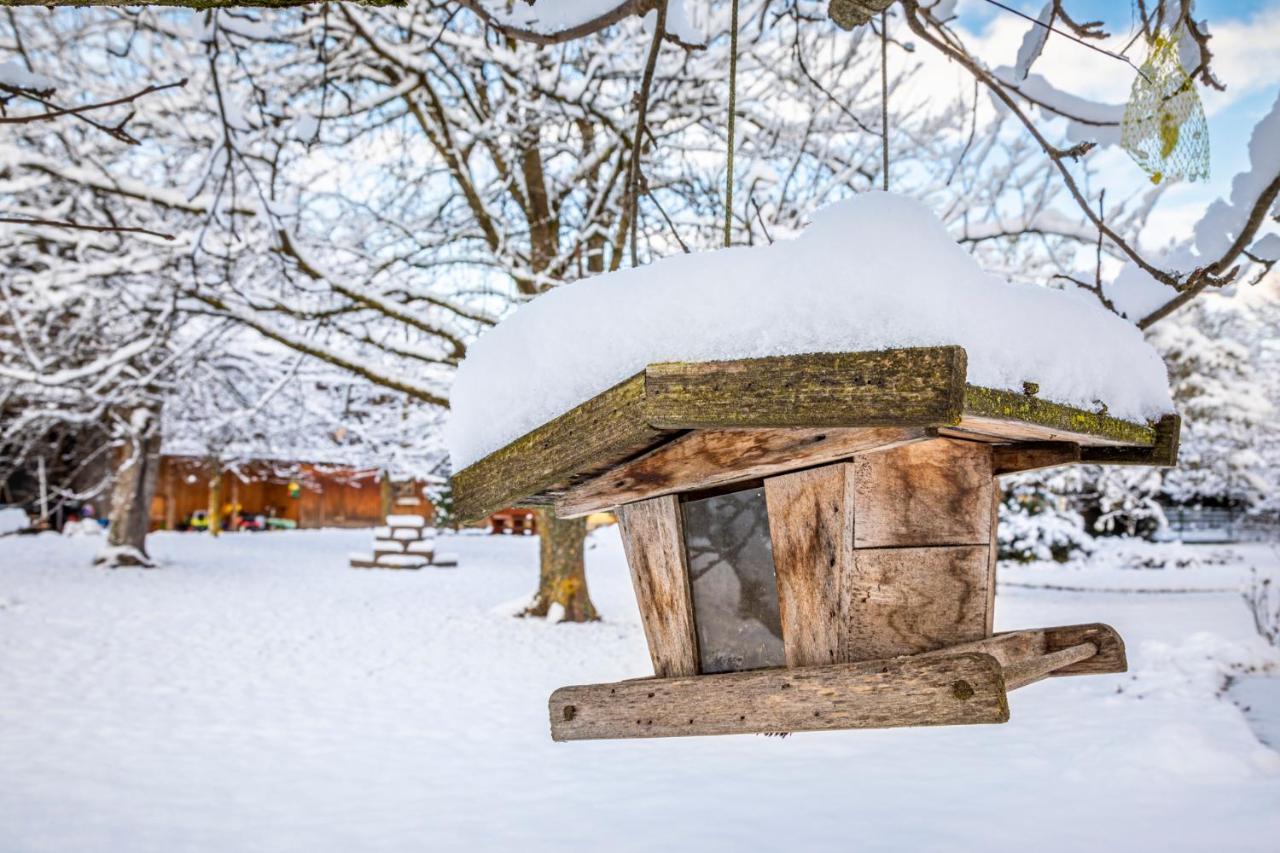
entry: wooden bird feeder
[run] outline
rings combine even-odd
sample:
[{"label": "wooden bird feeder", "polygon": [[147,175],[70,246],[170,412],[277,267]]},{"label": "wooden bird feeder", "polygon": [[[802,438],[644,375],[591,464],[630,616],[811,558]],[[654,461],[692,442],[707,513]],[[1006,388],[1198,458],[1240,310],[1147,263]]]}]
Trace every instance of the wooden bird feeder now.
[{"label": "wooden bird feeder", "polygon": [[1007,722],[1007,691],[1050,676],[1125,672],[1124,643],[1112,628],[1098,624],[993,633],[998,476],[1074,462],[1166,466],[1176,461],[1179,421],[1172,415],[1148,425],[1040,400],[1031,386],[1022,394],[969,385],[963,348],[944,346],[871,352],[811,354],[719,362],[655,364],[457,473],[455,499],[462,516],[474,518],[511,504],[551,506],[564,519],[615,508],[653,663],[654,677],[559,689],[550,698],[551,732],[555,740],[673,736]]}]

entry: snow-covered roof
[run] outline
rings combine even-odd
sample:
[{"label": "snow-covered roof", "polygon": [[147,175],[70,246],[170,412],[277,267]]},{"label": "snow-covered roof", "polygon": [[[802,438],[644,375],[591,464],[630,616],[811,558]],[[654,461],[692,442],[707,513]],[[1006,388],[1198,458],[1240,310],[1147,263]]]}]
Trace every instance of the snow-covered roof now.
[{"label": "snow-covered roof", "polygon": [[1112,416],[1135,421],[1150,421],[1173,411],[1165,365],[1135,327],[1082,294],[1007,282],[983,271],[927,208],[908,197],[873,191],[824,208],[794,241],[674,256],[643,267],[606,274],[561,286],[521,307],[474,343],[455,377],[445,438],[457,471],[652,364],[671,361],[695,362],[820,352],[854,352],[906,347],[958,345],[967,351],[970,384],[1020,392],[1027,381],[1038,384],[1041,398],[1096,412],[1104,404]]}]

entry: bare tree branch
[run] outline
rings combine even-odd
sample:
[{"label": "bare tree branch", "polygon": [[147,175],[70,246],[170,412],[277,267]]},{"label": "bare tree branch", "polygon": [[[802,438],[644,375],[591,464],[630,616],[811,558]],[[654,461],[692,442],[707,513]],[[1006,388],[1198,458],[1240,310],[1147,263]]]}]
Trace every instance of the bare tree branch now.
[{"label": "bare tree branch", "polygon": [[135,233],[158,237],[170,241],[175,239],[174,235],[137,227],[88,225],[74,222],[22,217],[10,217],[0,216],[0,223],[13,224],[25,224],[90,231],[104,233]]}]

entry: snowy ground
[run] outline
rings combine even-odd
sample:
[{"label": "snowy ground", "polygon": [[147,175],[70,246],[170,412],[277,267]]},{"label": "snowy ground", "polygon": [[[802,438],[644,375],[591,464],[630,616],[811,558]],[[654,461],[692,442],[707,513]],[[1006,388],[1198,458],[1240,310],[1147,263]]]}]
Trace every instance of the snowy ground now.
[{"label": "snowy ground", "polygon": [[[414,573],[348,570],[345,552],[367,547],[368,531],[312,531],[222,537],[158,533],[151,542],[163,570],[101,570],[88,567],[94,541],[51,535],[0,540],[0,851],[539,850],[973,850],[1276,851],[1280,844],[1280,755],[1260,743],[1237,705],[1218,694],[1227,674],[1280,663],[1280,656],[1258,639],[1238,593],[1250,567],[1280,575],[1280,556],[1264,545],[1226,549],[1227,562],[1201,561],[1186,569],[1117,569],[1117,553],[1099,555],[1090,570],[1009,568],[998,601],[999,629],[1101,621],[1117,626],[1129,643],[1129,675],[1043,681],[1011,695],[1012,721],[1004,726],[567,744],[550,741],[545,700],[554,687],[649,674],[648,659],[616,532],[598,533],[588,554],[591,592],[608,621],[588,626],[550,625],[508,616],[535,583],[536,540],[461,536],[445,546],[461,555],[461,568]],[[1078,592],[1030,588],[1044,583],[1081,588],[1209,589],[1163,593]]]}]

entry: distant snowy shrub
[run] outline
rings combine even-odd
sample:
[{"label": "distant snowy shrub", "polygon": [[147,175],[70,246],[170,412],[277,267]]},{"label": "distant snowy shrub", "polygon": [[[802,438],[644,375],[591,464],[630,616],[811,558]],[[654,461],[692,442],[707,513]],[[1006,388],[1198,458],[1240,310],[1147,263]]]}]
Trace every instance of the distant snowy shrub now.
[{"label": "distant snowy shrub", "polygon": [[434,526],[439,529],[459,530],[463,521],[456,513],[454,495],[451,478],[446,476],[439,481],[428,486],[427,495],[435,509]]},{"label": "distant snowy shrub", "polygon": [[1091,554],[1095,546],[1092,536],[1086,531],[1084,518],[1073,508],[1065,497],[1048,492],[1038,484],[1030,483],[1012,486],[1000,506],[998,534],[998,559],[1020,562],[1047,561],[1065,562],[1078,554]]},{"label": "distant snowy shrub", "polygon": [[1252,571],[1252,581],[1249,591],[1243,595],[1253,617],[1256,631],[1273,646],[1280,647],[1280,596],[1273,597],[1272,578],[1259,578],[1256,569]]}]

